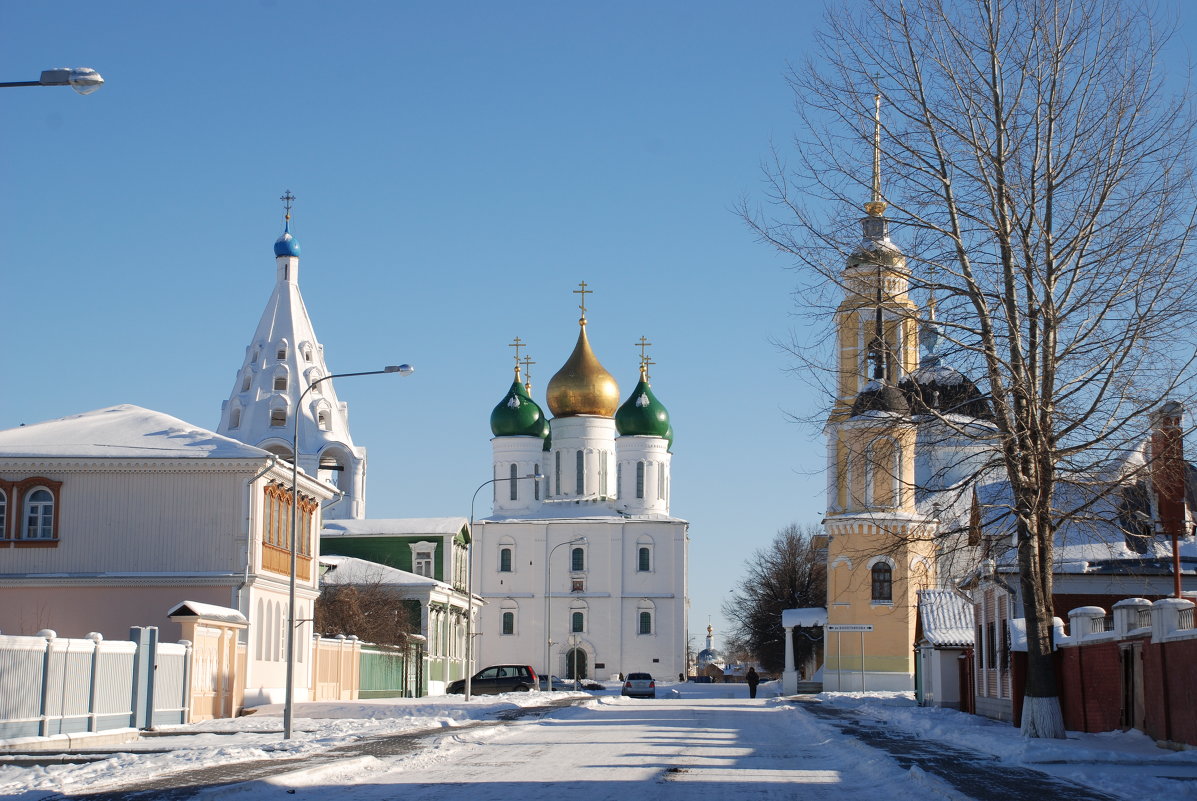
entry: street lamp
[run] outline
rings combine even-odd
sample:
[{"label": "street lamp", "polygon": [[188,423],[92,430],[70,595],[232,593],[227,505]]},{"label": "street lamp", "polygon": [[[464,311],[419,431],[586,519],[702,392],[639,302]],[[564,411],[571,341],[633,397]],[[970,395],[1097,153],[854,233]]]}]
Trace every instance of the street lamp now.
[{"label": "street lamp", "polygon": [[299,440],[298,428],[304,397],[322,382],[335,378],[392,373],[408,376],[414,372],[414,368],[407,364],[385,366],[382,370],[332,374],[316,379],[300,394],[293,413],[292,470],[292,521],[289,548],[290,571],[289,580],[289,605],[286,653],[286,679],[284,713],[284,739],[291,739],[294,705],[294,659],[295,655],[297,543],[299,536],[299,507],[298,474]]},{"label": "street lamp", "polygon": [[547,689],[552,690],[552,672],[550,662],[551,631],[549,623],[550,619],[550,588],[549,583],[552,554],[558,549],[567,545],[585,544],[589,541],[584,535],[558,544],[550,549],[545,564],[545,580],[544,585],[545,607],[545,630],[544,663],[547,674]]},{"label": "street lamp", "polygon": [[43,70],[38,81],[12,82],[0,82],[0,88],[9,87],[38,86],[70,86],[79,94],[86,95],[95,91],[104,83],[104,79],[92,68],[59,68],[48,70]]},{"label": "street lamp", "polygon": [[545,478],[543,474],[537,472],[528,475],[511,477],[494,478],[484,482],[476,488],[471,499],[470,518],[470,538],[467,547],[467,593],[468,597],[467,606],[466,637],[466,671],[464,689],[464,700],[469,701],[472,696],[473,652],[473,603],[474,593],[472,583],[474,561],[472,555],[474,535],[474,512],[477,495],[483,488],[501,481],[517,481],[523,479],[531,479],[539,481]]}]

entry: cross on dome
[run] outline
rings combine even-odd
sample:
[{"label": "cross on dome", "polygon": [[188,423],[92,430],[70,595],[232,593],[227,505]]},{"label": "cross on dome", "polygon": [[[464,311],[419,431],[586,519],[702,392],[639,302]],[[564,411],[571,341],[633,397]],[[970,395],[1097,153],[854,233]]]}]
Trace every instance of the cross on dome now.
[{"label": "cross on dome", "polygon": [[573,294],[581,294],[581,301],[578,307],[581,309],[582,317],[580,322],[584,323],[586,314],[585,295],[588,294],[593,294],[593,290],[586,290],[587,284],[584,280],[579,283],[580,289],[578,290],[573,290]]}]

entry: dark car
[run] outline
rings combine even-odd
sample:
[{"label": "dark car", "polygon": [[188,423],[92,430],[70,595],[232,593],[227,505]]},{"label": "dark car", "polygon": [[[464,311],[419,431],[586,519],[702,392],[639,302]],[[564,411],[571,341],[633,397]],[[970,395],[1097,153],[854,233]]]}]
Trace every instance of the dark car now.
[{"label": "dark car", "polygon": [[655,698],[655,682],[650,674],[641,672],[628,673],[622,689],[621,694],[628,697]]},{"label": "dark car", "polygon": [[[500,665],[484,668],[471,678],[471,692],[476,695],[512,692],[525,692],[539,689],[537,675],[531,667],[526,665]],[[452,682],[448,686],[446,692],[450,694],[463,694],[465,690],[465,679]]]}]

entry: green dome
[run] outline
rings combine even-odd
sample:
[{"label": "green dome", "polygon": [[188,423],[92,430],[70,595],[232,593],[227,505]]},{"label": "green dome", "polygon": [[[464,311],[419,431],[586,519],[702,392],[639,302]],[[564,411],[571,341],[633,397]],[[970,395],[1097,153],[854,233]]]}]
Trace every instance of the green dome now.
[{"label": "green dome", "polygon": [[523,385],[517,376],[507,394],[491,413],[490,424],[493,435],[497,437],[510,436],[533,436],[543,438],[547,435],[547,421],[540,407],[531,399]]},{"label": "green dome", "polygon": [[653,436],[668,439],[672,442],[672,431],[667,410],[656,398],[651,389],[645,373],[642,368],[641,378],[628,400],[619,408],[615,415],[616,428],[621,435],[630,435]]}]

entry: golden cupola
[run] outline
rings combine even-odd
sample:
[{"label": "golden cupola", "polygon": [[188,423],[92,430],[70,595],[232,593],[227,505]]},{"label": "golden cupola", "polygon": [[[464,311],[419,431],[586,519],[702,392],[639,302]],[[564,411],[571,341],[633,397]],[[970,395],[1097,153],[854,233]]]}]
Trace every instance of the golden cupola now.
[{"label": "golden cupola", "polygon": [[620,404],[620,392],[616,380],[600,363],[591,348],[586,331],[585,307],[583,303],[579,336],[573,352],[563,366],[548,383],[546,394],[549,408],[555,418],[583,415],[613,417]]}]

